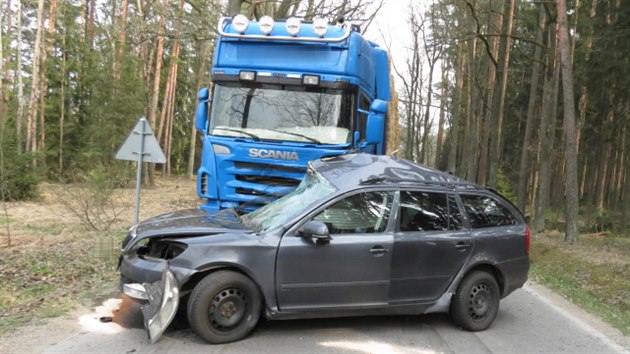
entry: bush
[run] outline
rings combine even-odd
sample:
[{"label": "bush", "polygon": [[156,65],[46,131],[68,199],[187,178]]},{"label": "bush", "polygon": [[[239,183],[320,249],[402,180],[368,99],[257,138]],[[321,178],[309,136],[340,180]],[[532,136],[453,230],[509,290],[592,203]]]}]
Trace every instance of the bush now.
[{"label": "bush", "polygon": [[513,191],[509,180],[502,169],[499,169],[497,176],[497,191],[510,201],[515,202],[516,198]]},{"label": "bush", "polygon": [[[39,196],[37,186],[39,181],[35,174],[34,170],[31,164],[33,157],[29,154],[18,155],[16,151],[10,151],[13,149],[6,149],[0,161],[0,200],[5,201],[12,201],[33,199]],[[7,151],[11,157],[7,158]]]},{"label": "bush", "polygon": [[83,224],[92,229],[97,230],[108,230],[112,225],[125,210],[116,206],[112,199],[116,181],[111,177],[112,171],[108,168],[104,166],[99,166],[88,172],[88,174],[79,180],[75,180],[73,185],[66,188],[62,197],[65,206],[68,211],[79,218]]}]

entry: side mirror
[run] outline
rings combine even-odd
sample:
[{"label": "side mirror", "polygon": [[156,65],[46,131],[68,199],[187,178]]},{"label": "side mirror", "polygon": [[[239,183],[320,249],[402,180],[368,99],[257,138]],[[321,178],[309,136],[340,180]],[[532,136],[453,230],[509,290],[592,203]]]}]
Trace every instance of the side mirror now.
[{"label": "side mirror", "polygon": [[379,99],[375,99],[370,106],[370,111],[378,113],[385,114],[387,113],[387,101],[381,100]]},{"label": "side mirror", "polygon": [[318,221],[311,220],[305,224],[299,234],[303,237],[314,238],[318,240],[329,240],[331,239],[329,231],[328,226],[322,222]]},{"label": "side mirror", "polygon": [[196,111],[195,118],[195,126],[197,130],[202,131],[206,129],[208,114],[209,90],[208,88],[202,88],[198,93],[197,97],[199,101]]},{"label": "side mirror", "polygon": [[385,135],[384,128],[384,114],[371,112],[368,116],[367,122],[366,137],[366,142],[369,144],[376,144],[383,143],[383,136]]}]

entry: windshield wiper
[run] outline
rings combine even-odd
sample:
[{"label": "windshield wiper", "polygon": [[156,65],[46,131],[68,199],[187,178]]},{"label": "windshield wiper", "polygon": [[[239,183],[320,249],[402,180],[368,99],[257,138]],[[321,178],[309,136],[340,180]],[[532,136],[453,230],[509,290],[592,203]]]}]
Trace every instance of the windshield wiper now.
[{"label": "windshield wiper", "polygon": [[212,129],[217,129],[227,131],[239,133],[246,135],[249,137],[253,138],[254,140],[259,141],[260,139],[258,136],[252,133],[240,129],[221,127],[216,127]]},{"label": "windshield wiper", "polygon": [[306,135],[298,133],[285,131],[283,130],[272,129],[268,129],[268,130],[285,134],[290,135],[301,137],[308,140],[308,141],[313,142],[317,144],[323,144],[322,142],[316,139]]}]

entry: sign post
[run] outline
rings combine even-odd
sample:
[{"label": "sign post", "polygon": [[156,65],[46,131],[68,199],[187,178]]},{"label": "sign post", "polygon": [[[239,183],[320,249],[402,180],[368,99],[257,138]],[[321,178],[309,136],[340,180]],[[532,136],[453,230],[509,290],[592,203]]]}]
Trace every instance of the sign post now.
[{"label": "sign post", "polygon": [[139,213],[142,172],[142,167],[144,162],[155,163],[165,163],[166,159],[164,154],[157,141],[150,126],[145,117],[141,117],[117,153],[115,158],[121,160],[137,161],[135,208],[135,224],[139,224]]}]

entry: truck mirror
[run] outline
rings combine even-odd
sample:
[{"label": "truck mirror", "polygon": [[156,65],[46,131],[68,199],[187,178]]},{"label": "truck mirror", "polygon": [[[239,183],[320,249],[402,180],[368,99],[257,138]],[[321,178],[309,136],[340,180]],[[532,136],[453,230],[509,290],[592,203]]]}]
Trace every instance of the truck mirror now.
[{"label": "truck mirror", "polygon": [[385,114],[387,113],[387,102],[383,100],[377,99],[375,99],[370,106],[370,111],[378,113]]},{"label": "truck mirror", "polygon": [[375,144],[382,143],[383,141],[382,137],[384,133],[384,115],[381,113],[370,113],[367,120],[366,139],[367,144]]},{"label": "truck mirror", "polygon": [[209,88],[203,88],[198,91],[198,96],[199,103],[196,110],[195,122],[195,126],[197,130],[203,131],[206,127],[208,114],[208,103],[210,102],[209,97]]}]

